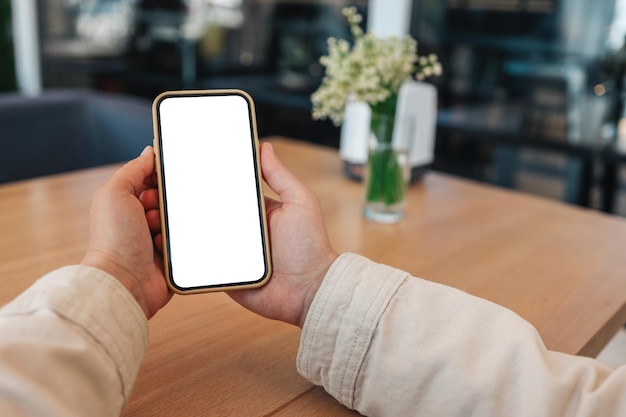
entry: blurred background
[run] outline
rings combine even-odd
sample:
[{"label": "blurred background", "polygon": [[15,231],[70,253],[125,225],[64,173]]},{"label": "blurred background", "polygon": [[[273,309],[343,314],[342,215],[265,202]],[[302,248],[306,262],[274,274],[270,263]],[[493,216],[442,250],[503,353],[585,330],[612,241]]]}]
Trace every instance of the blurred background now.
[{"label": "blurred background", "polygon": [[[626,59],[626,0],[410,0],[409,32],[418,40],[420,54],[438,53],[445,74],[430,80],[439,90],[439,110],[434,169],[626,216],[622,162],[626,160],[620,128],[624,111],[623,82]],[[371,8],[369,0],[32,0],[36,9],[35,24],[41,86],[42,90],[76,88],[124,94],[150,100],[164,90],[196,88],[243,88],[253,96],[257,105],[260,136],[283,135],[338,148],[341,131],[329,122],[312,122],[310,96],[324,76],[318,58],[327,52],[327,37],[351,37],[340,9],[355,5],[368,20]],[[15,70],[15,21],[12,17],[12,6],[25,0],[0,0],[0,91],[19,91]]]}]

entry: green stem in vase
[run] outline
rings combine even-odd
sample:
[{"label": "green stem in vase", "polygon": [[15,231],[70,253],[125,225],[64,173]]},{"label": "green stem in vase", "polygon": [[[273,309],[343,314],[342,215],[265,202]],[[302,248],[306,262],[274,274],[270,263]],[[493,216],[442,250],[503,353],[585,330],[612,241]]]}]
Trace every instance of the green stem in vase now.
[{"label": "green stem in vase", "polygon": [[393,137],[397,96],[394,95],[384,102],[370,107],[372,111],[370,124],[371,132],[376,143],[370,147],[369,162],[369,171],[366,196],[367,202],[377,202],[392,205],[403,201],[405,194],[404,173],[399,161],[399,156],[392,143]]}]

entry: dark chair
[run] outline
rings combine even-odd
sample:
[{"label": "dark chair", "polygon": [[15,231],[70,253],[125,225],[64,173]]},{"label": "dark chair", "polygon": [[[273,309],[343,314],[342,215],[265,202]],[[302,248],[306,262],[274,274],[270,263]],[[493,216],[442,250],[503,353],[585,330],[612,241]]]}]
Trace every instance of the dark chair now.
[{"label": "dark chair", "polygon": [[36,97],[27,97],[16,94],[0,94],[0,183],[25,179],[129,160],[139,154],[144,147],[152,143],[153,134],[150,101],[131,97],[85,90],[64,91],[47,91]]}]

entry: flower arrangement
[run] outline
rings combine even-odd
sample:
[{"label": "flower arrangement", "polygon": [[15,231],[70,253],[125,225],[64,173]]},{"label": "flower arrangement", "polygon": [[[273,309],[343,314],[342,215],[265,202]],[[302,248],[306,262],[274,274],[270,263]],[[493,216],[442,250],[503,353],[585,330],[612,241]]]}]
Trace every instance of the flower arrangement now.
[{"label": "flower arrangement", "polygon": [[325,69],[325,75],[320,86],[311,96],[313,106],[312,115],[314,120],[330,118],[336,126],[344,120],[346,104],[351,100],[367,103],[371,109],[369,166],[366,188],[365,216],[376,221],[395,222],[402,217],[409,168],[406,156],[396,149],[392,143],[398,94],[403,83],[413,78],[420,81],[430,76],[441,75],[442,68],[436,55],[421,56],[417,55],[417,43],[411,36],[380,38],[371,33],[364,33],[360,26],[363,17],[352,7],[342,9],[355,41],[352,46],[346,39],[328,38],[328,55],[320,57],[320,63]]},{"label": "flower arrangement", "polygon": [[[413,77],[418,80],[441,74],[442,68],[436,55],[421,56],[417,55],[417,43],[411,36],[380,38],[369,32],[365,34],[360,26],[363,17],[353,7],[343,8],[343,14],[347,18],[354,41],[352,47],[346,39],[328,38],[328,55],[320,57],[320,63],[325,69],[325,75],[320,86],[311,96],[313,106],[312,117],[316,120],[330,118],[337,126],[343,121],[346,103],[351,99],[369,104],[372,110],[388,110],[384,113],[395,112],[395,103],[401,84]],[[386,105],[394,108],[384,109]]]}]

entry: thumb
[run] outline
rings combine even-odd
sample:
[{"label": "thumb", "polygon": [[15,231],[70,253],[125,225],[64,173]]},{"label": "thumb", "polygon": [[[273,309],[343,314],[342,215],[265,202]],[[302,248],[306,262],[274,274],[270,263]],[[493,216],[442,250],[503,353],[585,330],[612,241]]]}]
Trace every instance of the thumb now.
[{"label": "thumb", "polygon": [[137,195],[145,189],[145,181],[154,173],[154,152],[152,146],[146,146],[140,155],[136,158],[130,161],[120,168],[111,178],[110,183],[116,188],[126,190],[131,193]]},{"label": "thumb", "polygon": [[284,203],[297,202],[308,196],[308,190],[300,180],[285,167],[276,155],[271,144],[266,142],[261,144],[261,150],[260,154],[262,174],[264,179],[273,191],[276,192]]}]

